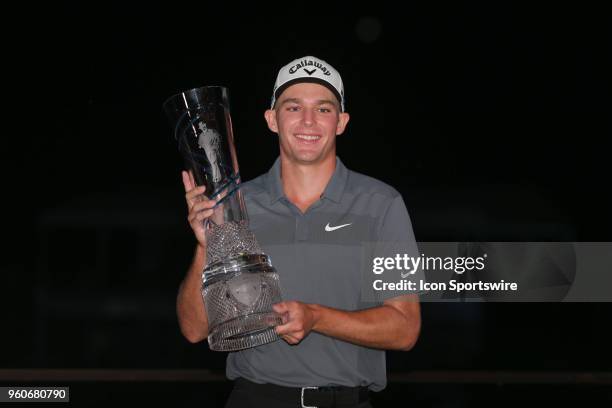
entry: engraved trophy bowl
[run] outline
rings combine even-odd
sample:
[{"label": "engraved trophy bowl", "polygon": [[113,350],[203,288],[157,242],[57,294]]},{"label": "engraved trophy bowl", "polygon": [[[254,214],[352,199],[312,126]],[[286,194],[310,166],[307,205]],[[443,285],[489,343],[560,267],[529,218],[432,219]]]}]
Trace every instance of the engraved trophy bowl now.
[{"label": "engraved trophy bowl", "polygon": [[202,292],[209,324],[208,342],[211,349],[217,351],[233,351],[262,345],[279,339],[273,328],[281,323],[281,317],[271,309],[273,304],[281,301],[279,277],[269,257],[263,253],[253,233],[248,226],[248,216],[240,186],[240,180],[230,115],[228,89],[220,86],[206,86],[179,93],[166,100],[163,107],[174,129],[174,135],[187,170],[191,172],[197,185],[206,185],[205,195],[210,199],[217,199],[213,214],[206,222],[207,255],[206,264],[202,274]]}]

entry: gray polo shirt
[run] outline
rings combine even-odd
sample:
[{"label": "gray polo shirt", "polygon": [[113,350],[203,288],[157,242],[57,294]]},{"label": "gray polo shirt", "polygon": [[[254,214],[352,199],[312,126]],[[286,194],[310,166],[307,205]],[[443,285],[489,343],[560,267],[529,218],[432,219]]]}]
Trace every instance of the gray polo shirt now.
[{"label": "gray polo shirt", "polygon": [[[246,202],[251,228],[265,253],[269,255],[279,274],[283,299],[319,304],[348,311],[361,310],[378,304],[363,302],[361,272],[364,243],[378,241],[410,243],[404,251],[413,256],[419,256],[410,220],[402,198],[395,189],[375,179],[349,170],[337,159],[335,171],[320,199],[303,213],[284,196],[280,175],[280,159],[277,160],[269,172],[243,184],[242,189]],[[295,387],[310,386],[367,386],[375,392],[386,387],[385,351],[356,345],[312,332],[297,345],[290,345],[282,340],[242,351],[229,353],[227,360],[226,373],[229,379],[240,377],[256,382]]]}]

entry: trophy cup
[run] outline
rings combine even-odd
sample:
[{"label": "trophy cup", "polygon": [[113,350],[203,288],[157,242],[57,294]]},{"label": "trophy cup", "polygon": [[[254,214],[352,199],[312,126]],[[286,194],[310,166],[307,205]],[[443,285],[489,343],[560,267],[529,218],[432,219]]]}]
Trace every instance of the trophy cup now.
[{"label": "trophy cup", "polygon": [[279,339],[273,327],[281,323],[281,317],[272,310],[272,304],[281,301],[278,275],[268,256],[263,253],[254,235],[248,227],[248,217],[240,185],[238,165],[234,144],[227,87],[207,86],[186,91],[171,97],[162,105],[174,128],[174,135],[187,170],[192,172],[196,185],[206,185],[205,195],[210,199],[217,199],[213,215],[206,221],[207,257],[202,276],[202,293],[208,318],[209,330],[208,342],[211,349],[217,351],[233,351],[257,346]]}]

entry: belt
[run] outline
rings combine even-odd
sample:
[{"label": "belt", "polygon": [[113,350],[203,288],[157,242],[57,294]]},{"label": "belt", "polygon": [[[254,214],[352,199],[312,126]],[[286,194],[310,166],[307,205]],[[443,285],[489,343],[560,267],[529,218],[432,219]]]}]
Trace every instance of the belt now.
[{"label": "belt", "polygon": [[369,391],[367,387],[328,386],[316,387],[312,386],[304,387],[286,387],[268,383],[262,384],[252,382],[243,378],[237,378],[236,385],[244,388],[254,393],[261,393],[279,400],[290,402],[296,402],[300,407],[307,408],[348,407],[356,405],[369,400]]}]

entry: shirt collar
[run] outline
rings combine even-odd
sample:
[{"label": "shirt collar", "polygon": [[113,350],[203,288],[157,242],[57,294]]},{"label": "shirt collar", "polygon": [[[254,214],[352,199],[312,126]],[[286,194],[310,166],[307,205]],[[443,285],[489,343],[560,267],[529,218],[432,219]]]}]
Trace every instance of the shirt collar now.
[{"label": "shirt collar", "polygon": [[270,196],[272,204],[284,197],[284,194],[281,179],[281,170],[280,155],[275,161],[273,165],[269,171],[267,175],[267,186]]},{"label": "shirt collar", "polygon": [[[348,178],[348,170],[344,165],[340,159],[336,156],[336,166],[334,172],[323,193],[320,198],[326,198],[337,203],[341,200]],[[284,197],[284,193],[281,178],[281,166],[280,157],[278,157],[267,174],[267,187],[271,200],[271,204],[272,204]]]}]

